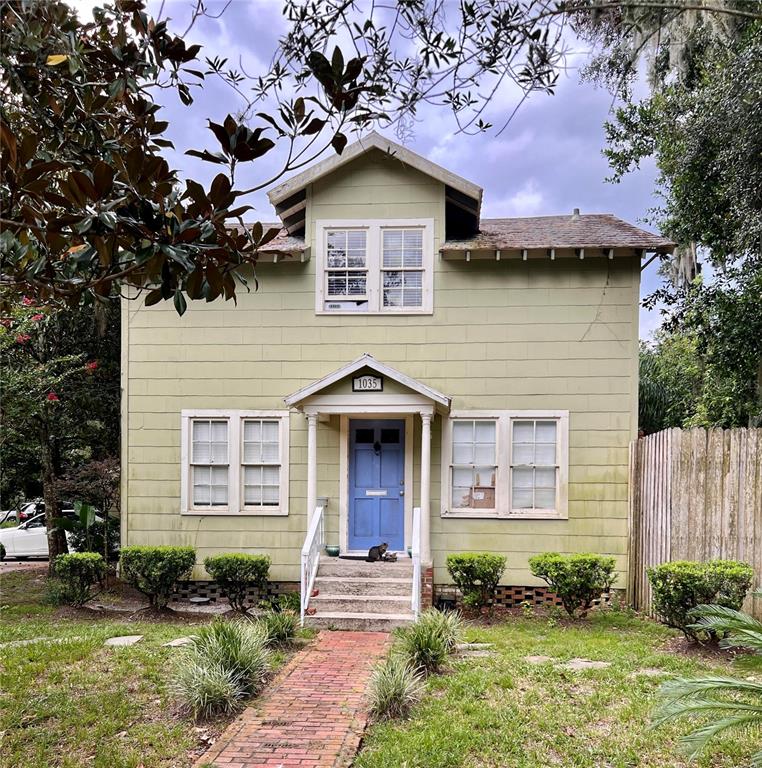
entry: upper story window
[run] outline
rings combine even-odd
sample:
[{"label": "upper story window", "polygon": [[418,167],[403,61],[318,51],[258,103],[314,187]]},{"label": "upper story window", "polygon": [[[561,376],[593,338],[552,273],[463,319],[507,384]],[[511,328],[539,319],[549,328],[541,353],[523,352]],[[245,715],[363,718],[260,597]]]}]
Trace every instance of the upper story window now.
[{"label": "upper story window", "polygon": [[429,313],[433,310],[433,220],[365,221],[316,222],[317,271],[316,312],[321,313],[396,313],[400,314]]},{"label": "upper story window", "polygon": [[236,411],[182,411],[182,450],[181,511],[185,513],[207,514],[214,513],[229,514],[246,513],[275,515],[288,514],[288,459],[289,421],[288,412]]},{"label": "upper story window", "polygon": [[568,411],[545,411],[541,412],[509,411],[471,412],[452,412],[444,428],[443,454],[450,460],[443,463],[442,487],[448,490],[443,495],[442,516],[467,517],[531,517],[567,518],[568,497]]}]

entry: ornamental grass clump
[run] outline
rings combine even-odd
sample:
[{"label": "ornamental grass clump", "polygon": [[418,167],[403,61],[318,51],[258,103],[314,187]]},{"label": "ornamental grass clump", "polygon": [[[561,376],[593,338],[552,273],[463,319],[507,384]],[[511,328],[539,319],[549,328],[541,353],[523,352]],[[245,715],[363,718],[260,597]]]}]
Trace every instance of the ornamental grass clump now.
[{"label": "ornamental grass clump", "polygon": [[411,666],[425,674],[438,672],[449,654],[454,650],[462,631],[462,622],[457,614],[440,612],[434,609],[429,609],[420,615],[415,623],[400,633],[399,650],[402,655]]},{"label": "ornamental grass clump", "polygon": [[546,582],[561,600],[566,612],[573,617],[578,610],[580,616],[584,617],[593,605],[594,601],[599,599],[610,590],[614,582],[616,563],[613,557],[586,553],[567,555],[552,552],[537,555],[529,559],[531,573]]},{"label": "ornamental grass clump", "polygon": [[250,590],[254,588],[266,592],[268,583],[268,577],[271,561],[270,556],[244,553],[227,553],[204,558],[204,568],[220,587],[223,593],[227,597],[232,608],[239,613],[246,613],[251,606],[248,597]]},{"label": "ornamental grass clump", "polygon": [[60,583],[56,592],[58,601],[81,607],[95,597],[97,593],[93,591],[94,586],[102,581],[106,573],[106,563],[100,554],[91,552],[59,554],[54,561],[55,574]]},{"label": "ornamental grass clump", "polygon": [[206,717],[235,710],[246,697],[256,694],[263,686],[270,669],[270,654],[265,633],[257,623],[243,620],[229,621],[218,617],[209,625],[202,627],[179,657],[176,664],[172,689],[184,708],[196,717]]},{"label": "ornamental grass clump", "polygon": [[377,665],[371,675],[368,693],[371,717],[378,721],[399,718],[406,718],[415,704],[421,699],[423,692],[423,676],[403,655],[392,654]]},{"label": "ornamental grass clump", "polygon": [[271,647],[278,646],[282,647],[291,643],[295,636],[299,626],[299,618],[297,614],[290,610],[284,610],[280,611],[268,610],[256,622],[261,629],[266,640],[266,644]]},{"label": "ornamental grass clump", "polygon": [[709,562],[677,561],[660,564],[646,570],[652,588],[652,606],[661,622],[683,632],[687,638],[696,640],[702,637],[716,638],[710,628],[702,629],[694,626],[695,618],[693,612],[699,605],[716,605],[738,611],[751,587],[754,573],[750,565],[737,561],[714,560]]},{"label": "ornamental grass clump", "polygon": [[161,609],[166,607],[178,581],[189,578],[195,563],[195,549],[189,546],[128,546],[121,549],[120,562],[121,574],[126,581],[148,597],[152,607]]}]

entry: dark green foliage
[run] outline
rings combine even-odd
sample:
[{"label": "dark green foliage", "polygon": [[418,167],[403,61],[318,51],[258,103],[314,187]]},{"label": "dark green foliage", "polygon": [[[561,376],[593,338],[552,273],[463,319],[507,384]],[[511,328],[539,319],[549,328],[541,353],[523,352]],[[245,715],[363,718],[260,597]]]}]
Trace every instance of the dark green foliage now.
[{"label": "dark green foliage", "polygon": [[713,604],[739,611],[752,583],[754,570],[748,564],[736,561],[713,560],[707,562],[675,561],[651,567],[647,571],[652,591],[652,605],[660,620],[666,625],[681,630],[688,638],[697,639],[701,633],[694,625],[695,619],[693,612],[698,606]]},{"label": "dark green foliage", "polygon": [[148,597],[152,606],[156,608],[165,608],[178,581],[189,577],[195,563],[195,549],[189,546],[127,546],[120,551],[121,577]]},{"label": "dark green foliage", "polygon": [[456,586],[460,589],[464,597],[464,602],[474,607],[489,605],[494,602],[496,590],[506,566],[506,560],[504,556],[491,553],[459,553],[448,555],[446,561],[447,570]]},{"label": "dark green foliage", "polygon": [[109,561],[117,560],[119,552],[120,534],[119,520],[110,519],[107,528],[104,522],[97,520],[89,527],[89,532],[79,529],[69,532],[68,537],[69,544],[75,552],[89,552],[108,553]]},{"label": "dark green foliage", "polygon": [[594,600],[598,599],[610,589],[615,579],[615,561],[613,557],[591,554],[580,554],[564,555],[557,553],[542,553],[530,558],[529,563],[532,574],[546,582],[560,598],[567,613],[572,617],[578,610],[583,617],[592,606]]},{"label": "dark green foliage", "polygon": [[211,577],[217,582],[228,599],[232,608],[241,613],[245,613],[250,606],[248,602],[247,595],[250,588],[254,587],[266,592],[271,561],[270,556],[242,553],[228,553],[207,557],[204,561],[204,567]]},{"label": "dark green foliage", "polygon": [[301,609],[301,596],[299,592],[295,591],[290,591],[272,598],[270,605],[274,611],[291,611],[298,614]]},{"label": "dark green foliage", "polygon": [[84,552],[59,555],[55,560],[54,566],[56,577],[60,580],[62,587],[62,599],[66,602],[76,606],[82,606],[94,597],[92,590],[93,586],[102,580],[106,571],[106,566],[102,556],[93,552]]},{"label": "dark green foliage", "polygon": [[6,553],[5,547],[1,542],[0,544],[0,561],[5,559]]}]

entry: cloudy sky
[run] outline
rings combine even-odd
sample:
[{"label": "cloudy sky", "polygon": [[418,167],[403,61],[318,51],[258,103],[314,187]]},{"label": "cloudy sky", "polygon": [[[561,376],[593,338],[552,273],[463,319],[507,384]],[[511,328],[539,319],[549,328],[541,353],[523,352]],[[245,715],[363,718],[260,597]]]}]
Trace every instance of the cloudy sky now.
[{"label": "cloudy sky", "polygon": [[[657,201],[653,194],[656,171],[649,164],[618,184],[607,183],[608,165],[601,153],[604,143],[604,123],[613,107],[610,94],[580,81],[574,65],[584,60],[583,47],[574,45],[579,56],[572,56],[568,73],[562,77],[554,96],[536,95],[523,105],[504,132],[471,136],[455,133],[455,126],[445,112],[424,111],[412,137],[406,142],[409,148],[484,187],[483,215],[487,217],[570,213],[576,206],[583,212],[611,212],[639,226]],[[286,28],[280,0],[233,0],[218,19],[199,18],[185,40],[204,45],[202,55],[228,57],[231,65],[238,65],[239,57],[248,73],[263,73],[275,49],[277,38]],[[168,159],[175,167],[200,180],[212,179],[218,168],[182,154],[187,148],[219,149],[206,127],[207,117],[220,123],[228,112],[235,113],[241,103],[227,85],[208,79],[203,91],[197,90],[194,105],[186,108],[168,94],[163,94],[164,118],[170,120],[170,136],[178,150]],[[260,161],[242,167],[236,184],[249,186],[269,178],[282,161],[275,150]],[[193,0],[164,0],[163,16],[171,19],[171,30],[181,32],[188,26]],[[497,96],[491,116],[495,124],[515,106],[516,93],[507,88]],[[641,338],[646,337],[659,323],[658,313],[641,310]],[[659,283],[655,262],[643,274],[642,296],[651,292]],[[262,220],[273,220],[274,216],[263,191],[253,201]],[[78,0],[81,17],[88,17],[95,0]],[[223,0],[205,0],[210,15],[223,10]],[[159,0],[150,0],[149,8],[155,15],[162,4]]]}]

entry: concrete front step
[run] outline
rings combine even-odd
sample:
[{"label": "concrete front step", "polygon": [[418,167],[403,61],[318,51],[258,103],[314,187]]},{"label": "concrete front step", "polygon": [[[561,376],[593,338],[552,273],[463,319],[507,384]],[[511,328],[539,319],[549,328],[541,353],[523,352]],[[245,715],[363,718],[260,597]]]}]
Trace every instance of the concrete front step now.
[{"label": "concrete front step", "polygon": [[336,558],[320,558],[318,577],[333,576],[379,578],[412,578],[412,563],[409,559],[396,562],[380,562],[370,563],[361,561],[343,560]]},{"label": "concrete front step", "polygon": [[412,578],[375,577],[371,578],[365,577],[325,576],[318,575],[315,582],[315,587],[320,590],[321,595],[377,595],[410,596],[412,588]]},{"label": "concrete front step", "polygon": [[322,593],[311,599],[309,605],[317,609],[317,616],[327,613],[340,612],[382,614],[399,614],[411,609],[411,596],[367,595],[326,595]]},{"label": "concrete front step", "polygon": [[409,626],[413,621],[413,614],[405,612],[397,614],[384,614],[362,613],[343,611],[321,613],[306,617],[306,626],[326,630],[347,630],[371,632],[388,632],[397,628]]}]

